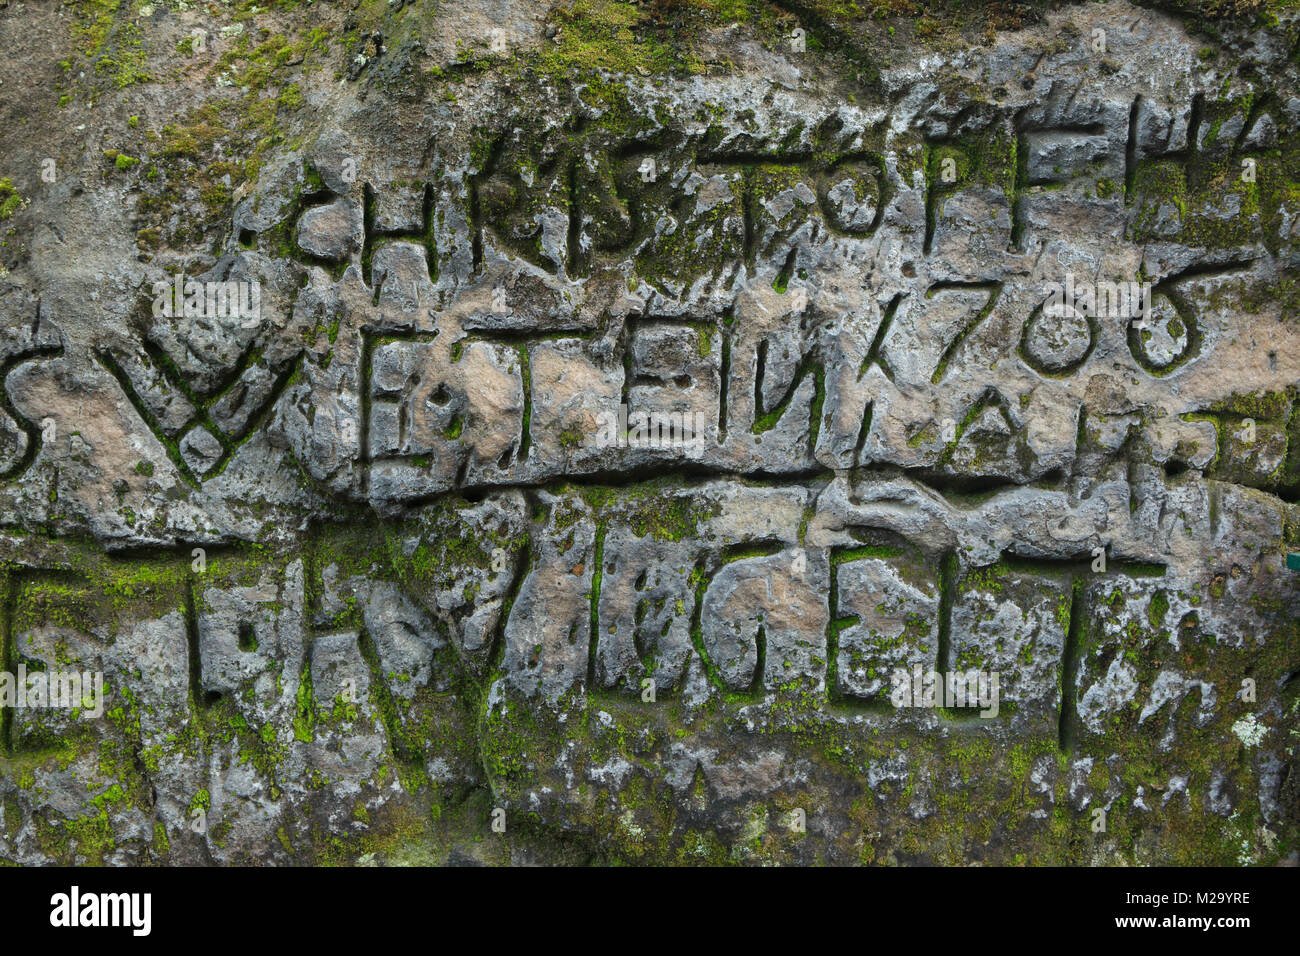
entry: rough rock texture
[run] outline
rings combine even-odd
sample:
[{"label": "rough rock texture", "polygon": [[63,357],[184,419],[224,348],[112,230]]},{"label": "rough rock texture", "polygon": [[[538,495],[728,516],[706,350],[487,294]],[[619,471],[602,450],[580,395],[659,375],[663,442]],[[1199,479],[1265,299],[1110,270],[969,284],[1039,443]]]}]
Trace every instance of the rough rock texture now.
[{"label": "rough rock texture", "polygon": [[[1284,564],[1300,537],[1300,72],[1295,18],[1268,5],[901,4],[471,0],[337,4],[100,0],[0,8],[0,357],[1,670],[73,667],[105,675],[103,715],[0,707],[0,859],[9,862],[1276,863],[1297,857],[1300,578]],[[891,703],[891,675],[912,666],[998,675],[998,713]],[[258,290],[255,308],[155,308],[176,277]],[[1148,282],[1150,309],[1057,307],[1051,287]],[[677,415],[687,442],[638,442],[638,414]]]}]

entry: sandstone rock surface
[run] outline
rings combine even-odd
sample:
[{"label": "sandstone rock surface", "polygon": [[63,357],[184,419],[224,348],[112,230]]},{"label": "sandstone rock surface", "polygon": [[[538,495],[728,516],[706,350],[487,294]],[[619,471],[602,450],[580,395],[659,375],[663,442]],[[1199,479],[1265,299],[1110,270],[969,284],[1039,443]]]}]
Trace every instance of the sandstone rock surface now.
[{"label": "sandstone rock surface", "polygon": [[[77,669],[104,675],[103,713],[0,706],[0,861],[23,863],[1274,863],[1295,858],[1300,831],[1300,579],[1285,558],[1300,547],[1300,105],[1295,15],[1261,6],[1224,21],[1109,1],[938,20],[835,3],[486,2],[198,5],[159,0],[0,9],[0,144],[0,620],[0,671]],[[897,673],[996,675],[997,706],[898,706]]]}]

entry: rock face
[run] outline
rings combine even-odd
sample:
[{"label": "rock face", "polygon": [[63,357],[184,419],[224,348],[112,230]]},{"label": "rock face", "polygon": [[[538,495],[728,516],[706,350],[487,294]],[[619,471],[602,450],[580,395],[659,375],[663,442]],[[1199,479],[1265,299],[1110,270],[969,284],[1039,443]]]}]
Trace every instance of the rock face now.
[{"label": "rock face", "polygon": [[1300,534],[1300,246],[1300,111],[1295,22],[1261,9],[1235,21],[1189,20],[1122,2],[1032,10],[1018,23],[855,17],[856,5],[736,3],[733,24],[708,3],[358,3],[318,13],[235,4],[227,22],[164,0],[86,10],[0,10],[8,92],[57,73],[60,105],[11,103],[3,134],[0,445],[1,672],[101,675],[104,691],[60,710],[0,696],[0,859],[9,862],[1278,863],[1297,852],[1300,579],[1284,565]]}]

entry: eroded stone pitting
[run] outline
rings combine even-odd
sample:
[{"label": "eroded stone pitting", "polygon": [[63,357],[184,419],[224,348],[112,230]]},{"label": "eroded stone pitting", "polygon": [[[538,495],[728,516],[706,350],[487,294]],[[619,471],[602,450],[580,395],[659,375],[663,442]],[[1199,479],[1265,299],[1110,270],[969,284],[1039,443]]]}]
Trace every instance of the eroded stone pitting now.
[{"label": "eroded stone pitting", "polygon": [[[1284,565],[1300,490],[1299,339],[1292,300],[1298,101],[1286,92],[1295,69],[1281,34],[1251,33],[1273,76],[1202,66],[1201,42],[1164,14],[1113,4],[1053,12],[1043,24],[955,54],[914,56],[881,70],[875,98],[846,98],[819,81],[824,64],[791,83],[735,74],[630,78],[595,72],[568,81],[490,72],[452,98],[397,102],[379,85],[344,86],[312,139],[267,161],[198,280],[260,283],[262,317],[157,315],[153,283],[173,281],[159,260],[68,278],[34,259],[33,290],[5,289],[3,314],[3,669],[71,666],[102,671],[109,688],[103,717],[3,708],[0,858],[23,862],[247,862],[534,860],[1085,863],[1273,862],[1295,851],[1296,588]],[[891,674],[912,667],[998,673],[998,713],[891,704]],[[602,421],[625,427],[644,411],[700,425],[699,447],[640,448],[602,440]],[[1148,283],[1152,315],[1053,308],[1050,288]],[[1105,58],[1089,45],[1093,27],[1108,31]]]}]

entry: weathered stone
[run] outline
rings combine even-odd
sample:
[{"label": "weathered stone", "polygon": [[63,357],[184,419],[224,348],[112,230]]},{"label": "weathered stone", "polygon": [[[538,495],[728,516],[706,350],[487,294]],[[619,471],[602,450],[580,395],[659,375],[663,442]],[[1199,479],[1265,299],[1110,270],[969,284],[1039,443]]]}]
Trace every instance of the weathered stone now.
[{"label": "weathered stone", "polygon": [[1284,564],[1300,526],[1300,332],[1295,291],[1300,129],[1294,11],[1254,26],[1222,21],[1209,36],[1148,5],[1034,5],[1019,30],[987,24],[978,3],[920,23],[903,16],[809,18],[741,3],[725,25],[712,4],[493,3],[273,6],[257,13],[257,42],[224,48],[216,83],[180,85],[195,24],[224,39],[225,11],[156,5],[138,55],[123,39],[138,15],[124,5],[92,66],[84,10],[24,12],[38,43],[6,53],[34,77],[71,61],[58,121],[16,99],[4,138],[0,254],[0,579],[5,667],[102,675],[103,697],[56,708],[1,702],[0,861],[24,864],[484,862],[1274,863],[1296,840],[1297,580]]}]

